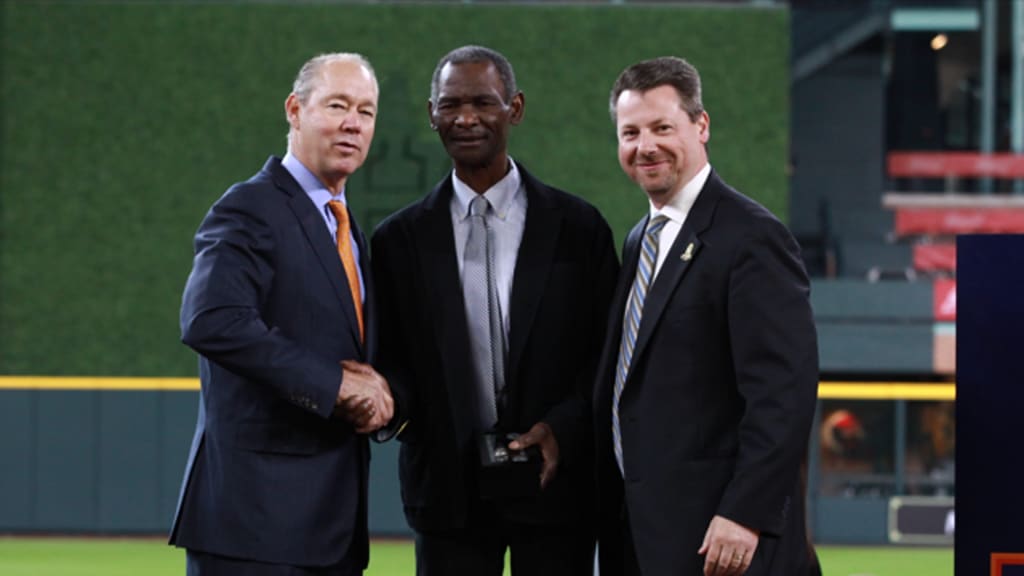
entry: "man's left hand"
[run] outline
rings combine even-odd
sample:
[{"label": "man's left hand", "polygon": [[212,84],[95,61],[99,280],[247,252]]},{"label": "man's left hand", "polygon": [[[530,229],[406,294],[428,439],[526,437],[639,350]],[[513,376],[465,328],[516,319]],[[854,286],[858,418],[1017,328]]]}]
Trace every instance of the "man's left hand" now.
[{"label": "man's left hand", "polygon": [[509,444],[510,450],[522,450],[535,445],[539,445],[543,461],[540,478],[540,483],[542,490],[554,478],[559,462],[559,449],[557,441],[551,428],[547,423],[538,422],[527,432],[521,435]]},{"label": "man's left hand", "polygon": [[704,576],[738,576],[744,574],[749,567],[758,544],[759,533],[740,524],[716,514],[710,523],[698,554],[705,555]]}]

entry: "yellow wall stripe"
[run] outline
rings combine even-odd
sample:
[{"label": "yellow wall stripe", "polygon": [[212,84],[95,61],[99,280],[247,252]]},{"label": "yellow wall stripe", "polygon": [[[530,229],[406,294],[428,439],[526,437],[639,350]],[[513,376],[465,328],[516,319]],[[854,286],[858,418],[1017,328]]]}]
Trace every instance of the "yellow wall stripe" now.
[{"label": "yellow wall stripe", "polygon": [[[193,378],[90,377],[9,376],[0,376],[0,390],[109,390],[194,391],[199,390],[199,380]],[[956,395],[955,383],[873,382],[820,382],[818,396],[822,399],[852,399],[885,400],[901,399],[916,400],[954,400]]]},{"label": "yellow wall stripe", "polygon": [[150,378],[128,377],[62,377],[40,376],[0,376],[0,389],[19,390],[131,390],[165,391],[184,390],[199,390],[199,380],[195,378]]},{"label": "yellow wall stripe", "polygon": [[890,400],[898,399],[915,400],[955,400],[956,394],[956,383],[878,382],[820,382],[818,395],[819,399],[845,399]]}]

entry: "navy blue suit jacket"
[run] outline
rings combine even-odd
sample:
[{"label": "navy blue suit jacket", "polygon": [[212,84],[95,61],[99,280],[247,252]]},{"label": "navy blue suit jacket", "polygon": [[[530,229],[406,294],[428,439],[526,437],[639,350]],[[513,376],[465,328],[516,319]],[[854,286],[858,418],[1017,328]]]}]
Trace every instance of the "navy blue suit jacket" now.
[{"label": "navy blue suit jacket", "polygon": [[335,242],[313,203],[276,157],[271,157],[257,175],[230,188],[212,207],[196,233],[194,265],[184,292],[181,313],[182,340],[200,354],[201,395],[198,418],[170,542],[189,549],[238,558],[298,566],[350,565],[364,568],[367,562],[366,493],[369,452],[366,437],[332,414],[342,377],[341,360],[371,361],[376,331],[372,284],[365,240],[353,221],[353,230],[360,248],[365,294],[366,344],[361,343],[353,302]]}]

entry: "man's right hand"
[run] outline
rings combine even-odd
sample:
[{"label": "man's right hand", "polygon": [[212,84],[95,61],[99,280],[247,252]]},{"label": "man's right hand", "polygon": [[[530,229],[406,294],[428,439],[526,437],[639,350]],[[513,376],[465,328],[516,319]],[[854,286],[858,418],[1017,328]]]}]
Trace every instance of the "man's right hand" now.
[{"label": "man's right hand", "polygon": [[349,421],[359,434],[372,432],[388,424],[393,416],[394,404],[387,381],[370,365],[350,360],[341,361],[343,376],[336,403],[335,413]]}]

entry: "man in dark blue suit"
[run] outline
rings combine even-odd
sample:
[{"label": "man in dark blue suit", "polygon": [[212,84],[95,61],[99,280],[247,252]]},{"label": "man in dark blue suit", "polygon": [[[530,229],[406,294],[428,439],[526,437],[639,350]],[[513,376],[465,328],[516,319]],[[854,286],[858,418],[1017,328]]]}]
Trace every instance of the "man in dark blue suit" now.
[{"label": "man in dark blue suit", "polygon": [[345,181],[365,160],[374,132],[379,89],[370,63],[357,54],[328,54],[305,63],[284,106],[289,124],[288,153],[283,160],[272,156],[256,176],[229,189],[212,207],[195,235],[195,261],[184,292],[181,313],[182,340],[200,354],[201,395],[198,418],[170,542],[187,550],[187,572],[191,575],[308,574],[342,576],[361,574],[368,562],[366,493],[369,452],[366,435],[391,419],[393,407],[388,383],[368,365],[374,354],[376,330],[372,285],[365,238],[350,217],[345,197]]}]

